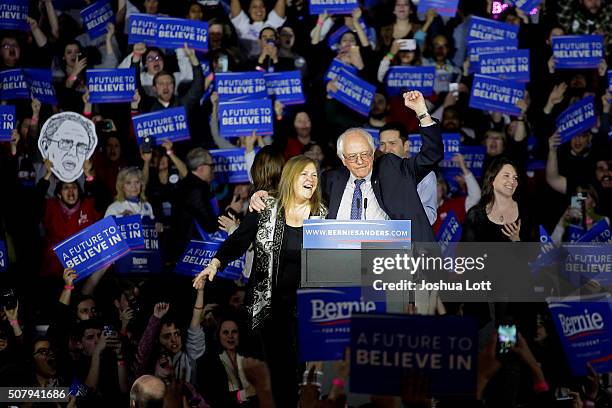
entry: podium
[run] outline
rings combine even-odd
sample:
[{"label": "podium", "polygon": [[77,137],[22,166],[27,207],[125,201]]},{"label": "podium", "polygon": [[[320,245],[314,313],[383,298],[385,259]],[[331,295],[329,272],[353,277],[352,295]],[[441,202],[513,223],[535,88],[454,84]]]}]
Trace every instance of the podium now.
[{"label": "podium", "polygon": [[356,287],[362,287],[362,296],[377,300],[386,300],[388,312],[403,312],[408,304],[416,304],[418,309],[428,315],[432,308],[430,295],[417,291],[374,291],[371,281],[377,277],[386,281],[415,280],[419,275],[412,275],[405,271],[386,271],[378,277],[372,271],[372,261],[374,257],[390,257],[400,253],[407,253],[411,255],[413,251],[411,239],[411,222],[407,220],[349,220],[345,221],[333,220],[305,220],[303,230],[303,247],[301,261],[301,288]]}]

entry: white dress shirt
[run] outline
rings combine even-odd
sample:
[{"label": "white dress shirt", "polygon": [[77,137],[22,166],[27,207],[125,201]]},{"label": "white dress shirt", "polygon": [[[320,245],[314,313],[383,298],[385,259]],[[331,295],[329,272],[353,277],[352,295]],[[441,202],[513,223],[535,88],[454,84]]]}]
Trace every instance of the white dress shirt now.
[{"label": "white dress shirt", "polygon": [[[389,218],[387,214],[382,210],[373,191],[371,178],[372,174],[371,171],[365,178],[365,183],[362,184],[361,188],[362,192],[361,213],[361,219],[374,220],[388,220]],[[341,220],[350,220],[351,218],[352,201],[355,188],[355,183],[356,177],[352,174],[351,174],[344,191],[337,214],[336,219]],[[364,202],[367,198],[367,208],[364,208]]]}]

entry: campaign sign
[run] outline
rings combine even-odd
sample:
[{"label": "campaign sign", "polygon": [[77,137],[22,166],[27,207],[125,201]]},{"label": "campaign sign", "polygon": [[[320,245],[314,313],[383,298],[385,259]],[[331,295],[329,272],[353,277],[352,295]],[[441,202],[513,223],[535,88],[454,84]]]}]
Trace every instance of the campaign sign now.
[{"label": "campaign sign", "polygon": [[361,249],[365,246],[374,246],[387,249],[403,249],[410,248],[411,238],[411,220],[356,220],[352,221],[327,219],[310,219],[304,220],[303,231],[303,249]]},{"label": "campaign sign", "polygon": [[585,230],[580,226],[571,224],[567,227],[566,231],[567,241],[572,242],[576,242],[585,234]]},{"label": "campaign sign", "polygon": [[604,218],[591,227],[592,228],[577,239],[576,242],[607,243],[612,243],[612,232],[608,223],[607,219]]},{"label": "campaign sign", "polygon": [[[337,52],[340,47],[340,40],[344,34],[350,31],[349,26],[343,25],[327,37],[327,44],[330,49]],[[375,44],[376,42],[376,31],[371,29],[365,22],[365,21],[361,16],[358,20],[358,22],[362,27],[370,43]]]},{"label": "campaign sign", "polygon": [[165,48],[182,48],[186,42],[189,47],[198,50],[208,52],[208,26],[207,22],[186,19],[163,17],[157,17],[157,46]]},{"label": "campaign sign", "polygon": [[128,254],[115,262],[115,271],[120,274],[137,273],[159,273],[163,271],[161,259],[161,255],[159,243],[159,235],[155,227],[155,222],[149,217],[142,217],[140,222],[143,236],[144,246],[138,249],[131,249]]},{"label": "campaign sign", "polygon": [[305,100],[303,90],[301,75],[300,71],[287,71],[271,73],[265,73],[264,76],[269,96],[274,97],[285,105],[302,104]]},{"label": "campaign sign", "polygon": [[33,98],[37,98],[40,102],[53,105],[57,104],[57,101],[52,81],[52,73],[50,69],[24,69],[24,74]]},{"label": "campaign sign", "polygon": [[309,0],[309,11],[310,15],[317,15],[322,14],[326,12],[331,15],[334,14],[351,14],[354,9],[359,7],[358,0]]},{"label": "campaign sign", "polygon": [[254,131],[259,135],[266,135],[273,134],[273,112],[272,103],[270,99],[265,98],[260,100],[254,100],[238,102],[229,102],[219,103],[219,117],[220,133],[222,137],[227,138],[246,136],[251,136]]},{"label": "campaign sign", "polygon": [[324,77],[326,82],[332,80],[336,79],[339,72],[344,69],[357,76],[358,71],[357,68],[351,65],[343,63],[343,62],[337,59],[333,59]]},{"label": "campaign sign", "polygon": [[144,240],[142,228],[142,218],[140,214],[128,215],[130,216],[115,217],[115,222],[124,240],[130,249],[139,249],[144,248]]},{"label": "campaign sign", "polygon": [[[451,160],[454,155],[460,153],[460,149],[461,145],[460,140],[460,135],[456,133],[443,133],[444,155],[444,160]],[[410,134],[408,139],[409,143],[409,151],[411,156],[417,155],[420,151],[423,143],[422,138],[420,134]]]},{"label": "campaign sign", "polygon": [[330,93],[331,97],[353,110],[364,116],[368,116],[373,100],[376,89],[375,85],[372,85],[346,70],[340,70],[336,78],[337,91]]},{"label": "campaign sign", "polygon": [[236,148],[234,149],[222,149],[210,150],[210,154],[212,155],[214,166],[215,179],[218,183],[225,184],[227,183],[232,184],[249,183],[245,159],[245,148]]},{"label": "campaign sign", "polygon": [[423,15],[430,9],[435,9],[437,13],[441,16],[446,17],[455,17],[458,7],[459,0],[421,0],[418,4],[418,13]]},{"label": "campaign sign", "polygon": [[472,108],[509,114],[510,115],[519,115],[522,111],[515,105],[518,101],[524,98],[525,90],[525,84],[509,80],[504,80],[479,74],[475,74],[470,96],[469,105]]},{"label": "campaign sign", "polygon": [[101,0],[81,10],[80,13],[83,23],[90,38],[94,39],[106,34],[108,23],[115,23],[115,16],[113,12],[112,6],[109,0]]},{"label": "campaign sign", "polygon": [[608,294],[583,301],[577,299],[548,299],[548,306],[562,344],[573,375],[578,376],[584,376],[588,374],[586,364],[590,363],[597,373],[606,373],[612,371],[612,299]]},{"label": "campaign sign", "polygon": [[30,27],[26,19],[28,17],[29,7],[29,0],[3,0],[0,4],[0,28],[3,30],[7,30],[30,31]]},{"label": "campaign sign", "polygon": [[135,68],[128,68],[126,69],[90,69],[86,71],[87,81],[87,86],[90,93],[89,99],[91,103],[110,103],[131,102],[134,96],[136,87]]},{"label": "campaign sign", "polygon": [[513,24],[505,23],[481,17],[471,16],[470,26],[469,24],[467,41],[469,42],[473,40],[502,40],[509,39],[511,40],[518,39],[518,33],[519,27]]},{"label": "campaign sign", "polygon": [[458,242],[461,237],[462,228],[454,212],[451,210],[446,215],[436,236],[436,241],[440,243],[443,256],[452,256],[453,248],[454,247],[453,243]]},{"label": "campaign sign", "polygon": [[346,347],[350,345],[350,318],[352,313],[382,313],[386,312],[385,302],[375,302],[371,300],[365,300],[362,296],[360,287],[338,287],[336,288],[300,289],[297,293],[299,350],[300,361],[328,361],[343,360]]},{"label": "campaign sign", "polygon": [[433,395],[448,396],[475,395],[476,385],[478,342],[478,324],[473,318],[449,316],[364,315],[354,314],[351,319],[350,365],[351,369],[350,392],[381,395],[400,395],[403,380],[406,373],[413,369],[426,376]]},{"label": "campaign sign", "polygon": [[571,282],[579,282],[581,286],[591,280],[596,281],[605,286],[612,284],[612,246],[603,244],[591,244],[584,243],[580,244],[567,244],[562,247],[568,252],[564,263],[564,269],[566,276],[568,276]]},{"label": "campaign sign", "polygon": [[419,91],[425,96],[429,96],[433,94],[433,90],[435,78],[435,66],[420,67],[414,66],[391,66],[388,71],[385,78],[385,83],[389,96],[395,96],[400,95],[406,90],[414,90]]},{"label": "campaign sign", "polygon": [[[472,173],[476,177],[478,178],[482,176],[484,162],[486,155],[486,148],[483,146],[460,146],[459,152],[463,155],[466,166]],[[439,165],[443,170],[450,169],[455,169],[460,172],[458,164],[449,160],[443,160]]]},{"label": "campaign sign", "polygon": [[484,54],[479,57],[479,73],[485,75],[524,82],[530,81],[530,63],[529,50],[521,50],[507,51],[499,53]]},{"label": "campaign sign", "polygon": [[10,70],[5,70],[0,72],[0,82],[1,86],[0,91],[0,97],[2,100],[25,99],[30,99],[30,93],[24,73],[22,69],[12,69]]},{"label": "campaign sign", "polygon": [[[180,258],[176,265],[175,272],[185,275],[191,276],[195,276],[205,269],[218,250],[221,245],[221,242],[208,242],[191,240],[182,256]],[[241,279],[245,261],[245,255],[229,264],[223,270],[217,271],[216,277],[233,280]]]},{"label": "campaign sign", "polygon": [[596,125],[597,120],[595,112],[595,103],[594,96],[591,95],[571,105],[557,117],[556,122],[557,129],[561,138],[561,144],[569,141],[575,136],[588,131]]},{"label": "campaign sign", "polygon": [[0,240],[0,272],[6,272],[8,269],[8,256],[7,249],[5,241]]},{"label": "campaign sign", "polygon": [[215,88],[219,95],[219,101],[224,102],[250,100],[259,100],[267,97],[266,82],[263,72],[255,71],[250,72],[224,73],[219,73],[215,75]]},{"label": "campaign sign", "polygon": [[372,138],[376,149],[378,149],[380,145],[380,142],[379,129],[369,128],[363,128],[363,130],[364,130],[370,134]]},{"label": "campaign sign", "polygon": [[597,68],[599,64],[605,55],[605,49],[602,35],[570,35],[566,36],[552,36],[553,57],[556,59],[555,69],[574,69]]},{"label": "campaign sign", "polygon": [[120,231],[112,217],[106,217],[84,229],[55,246],[53,249],[63,267],[75,270],[78,275],[78,281],[107,266],[119,258],[123,256],[129,251],[129,247],[123,238]]},{"label": "campaign sign", "polygon": [[470,74],[479,72],[480,56],[491,53],[503,53],[507,51],[518,50],[518,39],[514,39],[496,40],[480,40],[470,41],[468,44],[468,54],[470,63],[469,70]]},{"label": "campaign sign", "polygon": [[128,33],[128,44],[144,43],[148,45],[155,45],[157,40],[157,18],[155,15],[143,14],[131,14],[129,18]]},{"label": "campaign sign", "polygon": [[185,108],[181,106],[176,108],[165,109],[158,111],[136,116],[132,118],[138,142],[141,143],[143,138],[149,136],[158,144],[162,143],[164,139],[168,139],[174,142],[184,140],[188,140],[190,136],[189,130],[186,118]]},{"label": "campaign sign", "polygon": [[527,14],[530,14],[532,10],[540,5],[540,3],[544,0],[509,0],[509,2],[515,6],[515,7],[520,9]]},{"label": "campaign sign", "polygon": [[10,142],[12,137],[12,132],[16,125],[16,115],[15,106],[9,105],[0,105],[0,142]]}]

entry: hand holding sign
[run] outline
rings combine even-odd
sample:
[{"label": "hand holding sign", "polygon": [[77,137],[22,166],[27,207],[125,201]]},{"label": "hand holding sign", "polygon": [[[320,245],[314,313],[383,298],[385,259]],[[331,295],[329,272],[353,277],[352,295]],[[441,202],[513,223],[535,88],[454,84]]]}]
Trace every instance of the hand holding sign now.
[{"label": "hand holding sign", "polygon": [[549,139],[549,151],[556,151],[558,147],[561,143],[561,138],[558,132],[555,132]]},{"label": "hand holding sign", "polygon": [[206,280],[212,281],[214,278],[220,266],[220,262],[217,258],[213,258],[208,265],[193,281],[193,287],[199,290],[203,288]]},{"label": "hand holding sign", "polygon": [[66,286],[72,286],[76,278],[77,280],[78,275],[73,269],[67,268],[65,268],[63,274],[63,279],[65,283]]}]

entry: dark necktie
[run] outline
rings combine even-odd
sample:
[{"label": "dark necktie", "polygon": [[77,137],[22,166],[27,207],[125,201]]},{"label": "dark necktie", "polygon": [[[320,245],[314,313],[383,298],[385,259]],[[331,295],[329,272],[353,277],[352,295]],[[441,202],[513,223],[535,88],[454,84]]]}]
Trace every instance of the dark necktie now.
[{"label": "dark necktie", "polygon": [[355,179],[355,189],[353,195],[351,209],[351,220],[357,220],[361,219],[362,207],[361,209],[362,203],[362,196],[361,185],[366,181],[363,179]]}]

